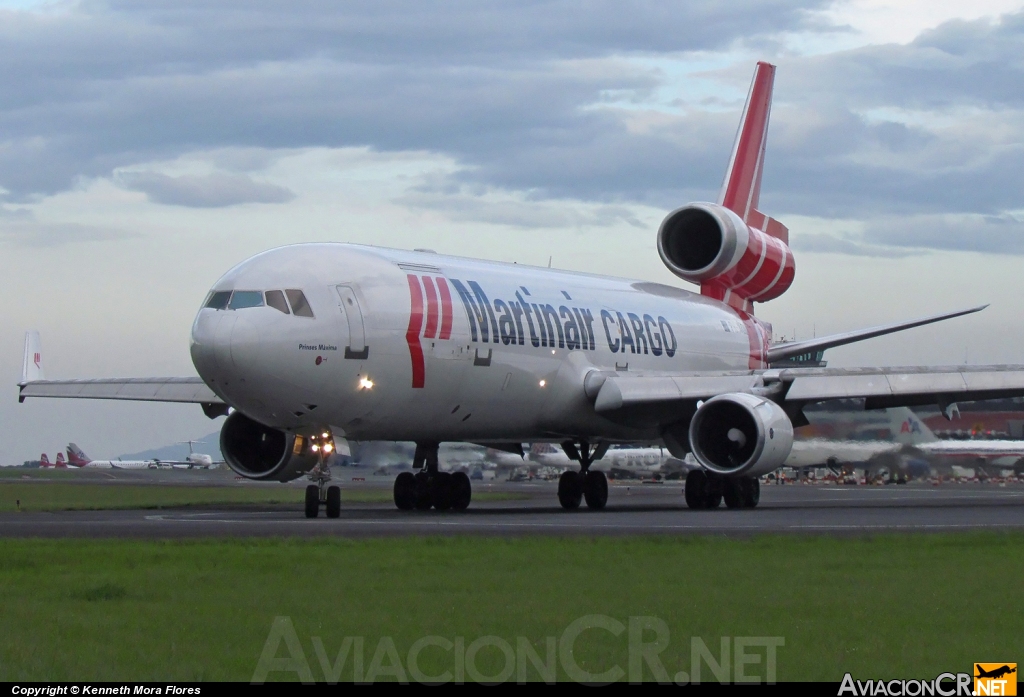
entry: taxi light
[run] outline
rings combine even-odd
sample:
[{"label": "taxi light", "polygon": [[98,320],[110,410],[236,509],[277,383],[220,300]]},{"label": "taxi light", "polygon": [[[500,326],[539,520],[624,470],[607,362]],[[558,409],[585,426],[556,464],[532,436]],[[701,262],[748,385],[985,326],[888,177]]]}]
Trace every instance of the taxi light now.
[{"label": "taxi light", "polygon": [[329,437],[329,433],[325,432],[323,433],[322,434],[322,438],[326,439]]},{"label": "taxi light", "polygon": [[539,386],[543,388],[544,387],[546,386],[546,380],[543,380],[543,379],[539,381]]},{"label": "taxi light", "polygon": [[374,385],[373,381],[365,377],[360,379],[359,384],[359,388],[362,389],[368,390],[372,389]]},{"label": "taxi light", "polygon": [[311,450],[314,452],[318,452],[320,448],[320,446],[319,445],[314,443],[311,447]]}]

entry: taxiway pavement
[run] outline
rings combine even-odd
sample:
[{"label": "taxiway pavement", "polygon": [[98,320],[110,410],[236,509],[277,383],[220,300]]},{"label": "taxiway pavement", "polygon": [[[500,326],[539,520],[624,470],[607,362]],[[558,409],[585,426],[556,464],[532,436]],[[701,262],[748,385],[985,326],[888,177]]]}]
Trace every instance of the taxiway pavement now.
[{"label": "taxiway pavement", "polygon": [[1024,530],[1024,484],[911,484],[904,486],[763,486],[760,505],[757,509],[698,511],[686,509],[678,482],[657,485],[619,484],[610,487],[608,506],[604,511],[564,511],[558,507],[554,482],[476,484],[475,491],[511,492],[527,498],[514,501],[474,502],[466,513],[400,512],[390,503],[344,503],[339,519],[306,519],[299,505],[246,505],[150,510],[72,511],[0,514],[0,537],[101,537],[166,538],[221,536],[335,536],[354,537],[415,534],[428,535],[482,534],[487,535],[526,535],[717,534],[745,536],[763,532],[803,534],[869,534],[873,533],[984,530]]}]

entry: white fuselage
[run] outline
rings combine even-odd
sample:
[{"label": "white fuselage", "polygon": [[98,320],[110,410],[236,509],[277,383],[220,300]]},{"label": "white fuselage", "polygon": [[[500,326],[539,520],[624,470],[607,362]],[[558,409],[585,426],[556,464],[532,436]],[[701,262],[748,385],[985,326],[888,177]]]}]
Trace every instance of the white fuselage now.
[{"label": "white fuselage", "polygon": [[355,245],[326,243],[297,245],[266,251],[236,266],[217,282],[212,291],[301,289],[315,316],[303,318],[266,305],[241,309],[201,309],[193,324],[191,354],[200,376],[225,402],[268,426],[298,431],[330,426],[337,435],[360,440],[515,442],[594,436],[609,440],[656,441],[661,435],[649,427],[612,422],[596,413],[579,388],[589,371],[726,371],[763,367],[765,327],[723,303],[665,285],[509,264]]}]

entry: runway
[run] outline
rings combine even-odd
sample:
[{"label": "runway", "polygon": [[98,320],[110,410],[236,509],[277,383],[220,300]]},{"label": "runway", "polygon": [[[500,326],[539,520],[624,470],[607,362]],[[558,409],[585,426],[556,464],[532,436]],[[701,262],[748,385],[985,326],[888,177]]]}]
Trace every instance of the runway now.
[{"label": "runway", "polygon": [[602,511],[562,511],[556,502],[554,482],[528,484],[507,483],[478,486],[477,490],[516,493],[528,497],[523,501],[475,502],[465,513],[401,512],[389,503],[344,503],[340,519],[306,519],[298,505],[270,505],[148,510],[80,511],[0,514],[0,537],[81,537],[190,538],[212,536],[322,536],[359,537],[415,534],[424,535],[548,535],[703,534],[743,536],[762,533],[859,535],[886,532],[933,532],[1024,529],[1024,484],[912,484],[904,486],[763,486],[760,507],[750,510],[691,511],[685,507],[678,484],[611,486],[608,507]]}]

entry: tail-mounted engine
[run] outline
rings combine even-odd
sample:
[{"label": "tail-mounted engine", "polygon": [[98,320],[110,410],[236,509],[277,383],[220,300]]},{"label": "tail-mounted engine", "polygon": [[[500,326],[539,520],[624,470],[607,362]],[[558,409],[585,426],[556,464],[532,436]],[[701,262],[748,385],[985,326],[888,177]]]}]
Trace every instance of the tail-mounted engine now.
[{"label": "tail-mounted engine", "polygon": [[702,404],[690,422],[689,436],[692,452],[700,464],[710,471],[727,476],[759,476],[773,471],[782,465],[791,452],[793,441],[793,425],[787,414],[774,402],[754,395],[743,393],[732,393],[717,396]]},{"label": "tail-mounted engine", "polygon": [[244,477],[257,480],[290,481],[310,472],[322,459],[330,456],[334,446],[329,433],[324,436],[307,436],[289,433],[260,424],[237,410],[230,414],[222,427],[220,445],[225,461],[232,470]]},{"label": "tail-mounted engine", "polygon": [[737,213],[721,205],[710,203],[693,203],[673,211],[663,221],[658,234],[658,251],[663,261],[674,274],[688,281],[701,284],[701,294],[728,302],[743,310],[750,311],[749,303],[766,301],[778,297],[790,287],[795,275],[795,259],[787,243],[789,233],[782,224],[752,209],[751,223],[760,223],[763,229],[747,224]]}]

